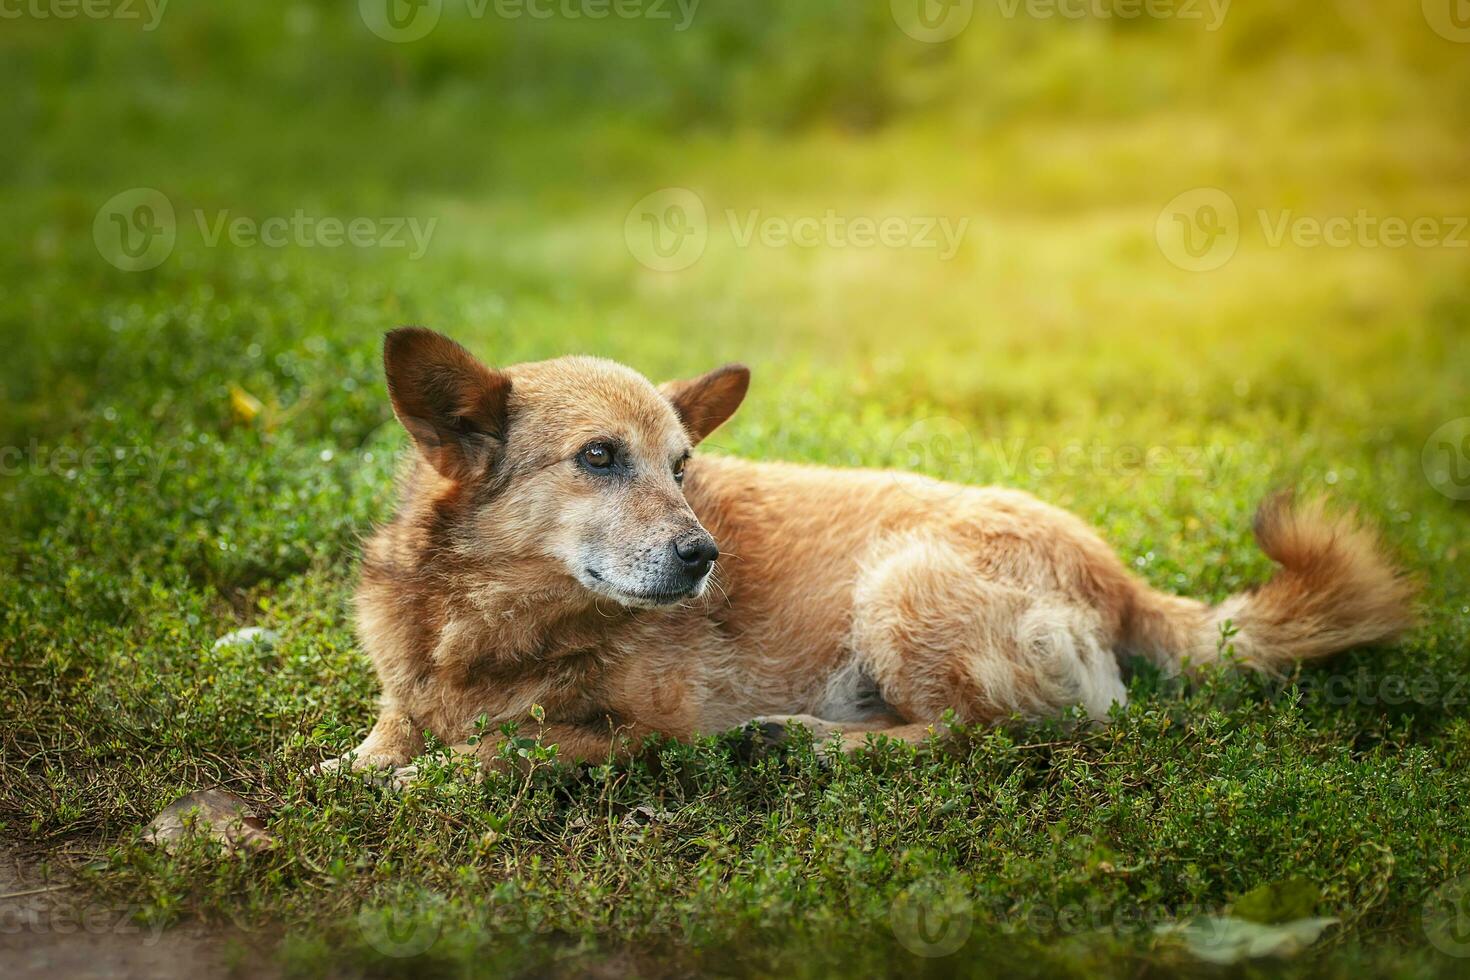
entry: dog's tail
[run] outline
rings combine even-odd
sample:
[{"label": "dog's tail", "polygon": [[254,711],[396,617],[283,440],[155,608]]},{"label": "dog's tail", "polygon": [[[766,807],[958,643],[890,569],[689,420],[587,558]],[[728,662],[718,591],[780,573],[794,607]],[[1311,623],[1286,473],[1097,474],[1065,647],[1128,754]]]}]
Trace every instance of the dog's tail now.
[{"label": "dog's tail", "polygon": [[1196,601],[1161,593],[1139,582],[1125,626],[1126,651],[1141,654],[1173,673],[1185,662],[1195,667],[1216,660],[1230,645],[1244,664],[1269,673],[1280,673],[1298,662],[1320,659],[1356,646],[1390,640],[1413,625],[1416,586],[1387,556],[1377,535],[1359,524],[1352,513],[1333,517],[1320,499],[1297,505],[1288,491],[1266,499],[1257,513],[1253,531],[1263,551],[1282,566],[1268,582],[1211,607]]}]

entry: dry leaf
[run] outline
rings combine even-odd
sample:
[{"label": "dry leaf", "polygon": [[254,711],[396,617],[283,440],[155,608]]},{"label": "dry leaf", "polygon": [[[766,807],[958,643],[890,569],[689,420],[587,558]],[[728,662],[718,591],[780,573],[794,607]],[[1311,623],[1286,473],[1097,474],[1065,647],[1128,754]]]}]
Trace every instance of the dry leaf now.
[{"label": "dry leaf", "polygon": [[247,391],[236,384],[230,384],[230,403],[233,415],[237,421],[243,424],[250,424],[259,416],[264,409],[263,404]]},{"label": "dry leaf", "polygon": [[169,805],[149,823],[146,838],[166,849],[195,835],[207,836],[220,841],[232,852],[243,850],[257,851],[272,847],[275,841],[266,831],[264,823],[244,800],[219,788],[212,788],[187,795]]},{"label": "dry leaf", "polygon": [[1185,923],[1163,925],[1156,930],[1159,934],[1180,939],[1195,957],[1208,962],[1225,965],[1266,957],[1286,958],[1296,955],[1314,943],[1325,929],[1339,921],[1335,918],[1309,918],[1274,924],[1264,924],[1226,916],[1202,916]]}]

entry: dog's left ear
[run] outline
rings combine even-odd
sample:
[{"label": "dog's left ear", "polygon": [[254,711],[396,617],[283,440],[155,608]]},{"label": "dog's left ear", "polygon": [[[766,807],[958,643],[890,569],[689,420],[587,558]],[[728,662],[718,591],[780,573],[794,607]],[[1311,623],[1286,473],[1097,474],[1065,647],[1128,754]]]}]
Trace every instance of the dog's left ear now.
[{"label": "dog's left ear", "polygon": [[737,409],[745,397],[750,379],[749,369],[742,364],[728,364],[695,378],[667,382],[658,389],[671,403],[694,442],[698,443],[726,421]]}]

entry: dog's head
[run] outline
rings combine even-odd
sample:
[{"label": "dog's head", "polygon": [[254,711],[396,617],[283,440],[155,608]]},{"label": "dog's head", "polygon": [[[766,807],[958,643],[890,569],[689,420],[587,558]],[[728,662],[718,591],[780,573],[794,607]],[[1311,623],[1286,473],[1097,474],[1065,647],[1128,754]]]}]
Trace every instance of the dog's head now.
[{"label": "dog's head", "polygon": [[704,593],[719,549],[691,510],[682,493],[684,467],[694,446],[733,414],[747,392],[749,370],[731,364],[694,379],[656,386],[629,368],[597,358],[570,357],[491,370],[450,339],[428,330],[409,327],[390,332],[385,339],[384,362],[393,409],[456,506],[456,549],[468,555],[538,562],[565,573],[587,590],[630,606],[659,607]]}]

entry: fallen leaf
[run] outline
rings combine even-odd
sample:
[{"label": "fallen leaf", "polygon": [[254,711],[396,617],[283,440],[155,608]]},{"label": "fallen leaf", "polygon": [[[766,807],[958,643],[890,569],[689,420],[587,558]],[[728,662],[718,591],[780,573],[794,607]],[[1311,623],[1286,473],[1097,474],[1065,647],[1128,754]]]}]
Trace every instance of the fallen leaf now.
[{"label": "fallen leaf", "polygon": [[229,391],[231,410],[236,420],[244,424],[248,424],[254,421],[265,408],[259,400],[237,384],[231,384]]},{"label": "fallen leaf", "polygon": [[1182,940],[1191,954],[1203,961],[1219,964],[1232,964],[1247,960],[1269,957],[1285,958],[1296,955],[1316,941],[1327,927],[1338,922],[1337,918],[1310,918],[1275,924],[1264,924],[1227,916],[1201,916],[1188,922],[1162,925],[1155,932]]},{"label": "fallen leaf", "polygon": [[265,824],[244,800],[222,789],[212,788],[186,795],[165,808],[148,824],[146,838],[159,846],[169,849],[195,836],[206,836],[222,842],[231,853],[241,850],[259,851],[274,846],[274,839],[266,832]]}]

